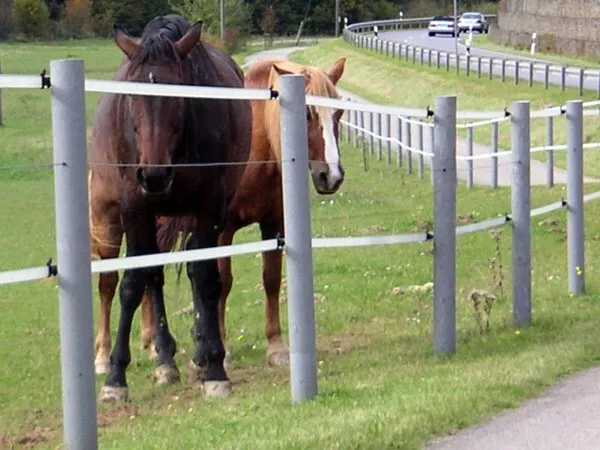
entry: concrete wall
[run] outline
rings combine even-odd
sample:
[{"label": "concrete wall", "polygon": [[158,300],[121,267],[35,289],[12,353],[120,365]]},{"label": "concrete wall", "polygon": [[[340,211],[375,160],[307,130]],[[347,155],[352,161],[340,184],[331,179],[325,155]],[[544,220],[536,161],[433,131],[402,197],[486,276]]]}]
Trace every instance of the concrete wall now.
[{"label": "concrete wall", "polygon": [[490,28],[490,39],[498,43],[511,45],[519,47],[528,47],[531,43],[531,34],[536,31],[538,38],[538,50],[543,51],[550,51],[572,56],[583,56],[595,58],[600,60],[600,0],[501,0],[498,16],[498,24]]}]

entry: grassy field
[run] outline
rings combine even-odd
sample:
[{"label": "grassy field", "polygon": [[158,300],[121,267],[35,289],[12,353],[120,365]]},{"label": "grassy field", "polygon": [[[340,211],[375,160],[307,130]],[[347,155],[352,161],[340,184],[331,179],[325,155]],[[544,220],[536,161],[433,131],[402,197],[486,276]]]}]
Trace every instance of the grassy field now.
[{"label": "grassy field", "polygon": [[[596,68],[600,67],[600,62],[593,59],[579,58],[571,57],[554,53],[541,52],[537,52],[533,58],[545,60],[561,64],[565,64],[573,66]],[[488,35],[473,35],[473,47],[523,56],[528,57],[532,56],[529,50],[523,50],[509,46],[505,46],[497,44],[490,40]]]},{"label": "grassy field", "polygon": [[[533,222],[533,326],[519,331],[511,325],[511,231],[507,226],[497,241],[486,232],[458,238],[457,320],[458,350],[454,358],[436,358],[432,349],[432,294],[410,288],[432,281],[432,243],[399,246],[314,251],[320,394],[316,402],[290,407],[288,370],[265,367],[264,302],[260,284],[260,259],[252,255],[234,258],[235,281],[227,318],[229,342],[236,364],[230,375],[234,383],[234,395],[227,400],[207,401],[186,381],[173,387],[152,387],[150,377],[153,367],[140,347],[138,319],[134,324],[132,347],[134,360],[128,372],[132,404],[99,407],[100,447],[110,449],[198,448],[231,449],[259,448],[270,449],[417,449],[434,436],[468,426],[539,393],[561,377],[598,363],[597,330],[600,325],[598,251],[600,202],[586,205],[586,248],[588,295],[575,298],[567,296],[565,218],[562,210]],[[0,449],[27,446],[46,449],[58,448],[61,440],[61,400],[58,307],[55,281],[47,281],[0,288],[0,385]],[[319,197],[311,190],[313,236],[353,236],[415,232],[433,224],[432,185],[385,164],[371,160],[366,171],[359,150],[344,145],[342,153],[347,175],[340,192],[332,197]],[[42,265],[55,254],[53,185],[50,170],[0,170],[0,249],[0,271]],[[47,162],[51,159],[49,100],[46,92],[7,92],[7,127],[0,130],[0,166]],[[15,53],[4,61],[11,72],[36,73],[54,57],[65,57],[67,52],[85,58],[89,76],[109,77],[121,56],[108,44],[102,49],[53,46]],[[510,191],[481,188],[468,190],[459,185],[458,223],[470,223],[510,211]],[[186,283],[178,296],[174,286],[174,270],[168,268],[166,291],[170,323],[180,349],[191,350],[190,329],[193,318],[174,314],[190,302],[190,291]],[[492,289],[497,297],[488,316],[490,328],[482,333],[470,293],[474,289]],[[533,207],[553,202],[565,195],[563,188],[533,188]],[[260,234],[255,226],[238,233],[236,243],[257,240]],[[182,353],[177,359],[184,381],[187,359]],[[502,262],[504,271],[489,268],[489,259]],[[282,302],[282,320],[287,337],[287,308]],[[89,95],[89,118],[98,98]],[[351,58],[349,74],[356,73],[358,63]],[[113,323],[116,328],[119,308],[113,308]],[[105,378],[98,377],[98,391]]]},{"label": "grassy field", "polygon": [[[548,106],[565,104],[567,100],[578,98],[577,90],[571,87],[563,94],[559,87],[552,86],[546,91],[539,83],[530,89],[526,83],[517,86],[509,79],[503,84],[498,77],[490,81],[486,76],[479,79],[474,75],[467,77],[464,72],[457,76],[454,69],[448,72],[423,65],[402,61],[350,46],[337,39],[292,55],[291,59],[301,63],[312,63],[329,68],[339,57],[347,57],[347,68],[340,82],[340,86],[365,98],[378,103],[424,108],[435,105],[435,97],[443,95],[458,95],[458,110],[481,111],[498,111],[506,108],[510,109],[513,101],[530,100],[532,110],[540,109]],[[584,120],[584,142],[600,142],[600,118],[587,116]],[[533,119],[531,134],[532,146],[546,146],[546,130],[547,124],[545,119]],[[600,153],[588,152],[585,156],[585,174],[597,177],[600,172]],[[554,134],[555,144],[566,144],[566,118],[554,118]],[[499,124],[499,146],[505,150],[510,150],[510,121]],[[474,138],[479,143],[491,145],[491,126],[475,127]],[[555,162],[558,167],[566,168],[566,152],[555,152]],[[545,161],[546,153],[532,153],[533,158]],[[584,100],[596,100],[596,93],[586,92]],[[459,130],[459,136],[466,136],[466,130]]]}]

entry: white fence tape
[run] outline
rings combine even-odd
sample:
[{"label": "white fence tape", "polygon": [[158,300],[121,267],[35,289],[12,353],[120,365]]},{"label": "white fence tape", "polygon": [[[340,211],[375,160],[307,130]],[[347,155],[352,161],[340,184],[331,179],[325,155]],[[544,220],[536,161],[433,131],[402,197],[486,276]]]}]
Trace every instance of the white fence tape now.
[{"label": "white fence tape", "polygon": [[95,80],[86,80],[85,85],[85,90],[89,92],[137,95],[167,96],[172,97],[201,98],[244,100],[268,100],[272,98],[271,90],[265,89],[233,88],[183,85],[163,84],[140,82]]},{"label": "white fence tape", "polygon": [[42,267],[31,268],[27,269],[15,270],[0,272],[0,286],[44,279],[49,277],[49,269],[47,265]]}]

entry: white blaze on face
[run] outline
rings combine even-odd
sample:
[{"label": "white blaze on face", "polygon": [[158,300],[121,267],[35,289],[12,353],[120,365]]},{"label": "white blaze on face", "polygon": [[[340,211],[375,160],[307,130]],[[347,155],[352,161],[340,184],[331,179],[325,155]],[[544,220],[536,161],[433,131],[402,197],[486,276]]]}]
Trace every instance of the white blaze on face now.
[{"label": "white blaze on face", "polygon": [[320,113],[322,129],[325,146],[325,161],[327,162],[329,169],[329,185],[334,186],[342,177],[339,165],[340,158],[338,145],[334,133],[334,125],[333,114],[328,111]]}]

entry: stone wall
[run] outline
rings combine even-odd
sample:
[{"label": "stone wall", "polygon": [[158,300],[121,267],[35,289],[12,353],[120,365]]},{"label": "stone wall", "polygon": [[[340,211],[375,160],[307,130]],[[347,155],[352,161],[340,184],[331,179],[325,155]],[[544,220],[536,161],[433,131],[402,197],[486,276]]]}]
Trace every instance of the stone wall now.
[{"label": "stone wall", "polygon": [[539,51],[550,51],[572,56],[582,56],[594,58],[600,60],[600,0],[501,0],[497,23],[490,27],[490,39],[497,43],[529,48],[531,41],[531,35],[533,31],[537,33]]}]

